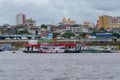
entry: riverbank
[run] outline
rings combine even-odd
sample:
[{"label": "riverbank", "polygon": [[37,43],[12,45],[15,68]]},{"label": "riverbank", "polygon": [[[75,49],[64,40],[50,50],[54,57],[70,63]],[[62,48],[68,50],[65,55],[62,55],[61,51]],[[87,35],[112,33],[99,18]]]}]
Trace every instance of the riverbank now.
[{"label": "riverbank", "polygon": [[[111,42],[86,42],[84,43],[88,46],[106,46],[111,45],[117,47],[117,49],[120,49],[120,41],[115,42],[113,41]],[[30,40],[0,40],[0,44],[11,44],[16,47],[23,47],[23,44],[29,41]],[[57,43],[75,43],[79,44],[83,43],[83,41],[77,40],[57,40],[56,44]]]}]

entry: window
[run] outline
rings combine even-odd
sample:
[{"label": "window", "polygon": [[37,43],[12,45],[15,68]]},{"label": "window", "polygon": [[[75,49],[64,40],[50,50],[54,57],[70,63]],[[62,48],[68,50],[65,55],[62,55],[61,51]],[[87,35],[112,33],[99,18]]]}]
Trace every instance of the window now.
[{"label": "window", "polygon": [[61,47],[60,49],[65,49],[65,47]]}]

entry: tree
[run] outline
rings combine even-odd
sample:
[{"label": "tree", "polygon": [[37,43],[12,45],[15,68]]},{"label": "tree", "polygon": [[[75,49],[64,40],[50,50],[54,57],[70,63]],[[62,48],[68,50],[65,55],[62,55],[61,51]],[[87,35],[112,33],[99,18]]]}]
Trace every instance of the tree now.
[{"label": "tree", "polygon": [[119,38],[120,34],[116,33],[113,33],[112,36],[115,37]]},{"label": "tree", "polygon": [[114,38],[113,41],[116,42],[117,40],[118,39]]},{"label": "tree", "polygon": [[47,29],[47,25],[43,24],[42,23],[41,28],[43,28]]},{"label": "tree", "polygon": [[65,32],[62,36],[62,37],[67,38],[75,37],[75,34],[71,32]]},{"label": "tree", "polygon": [[105,29],[106,28],[102,27],[98,30],[103,31],[105,31]]},{"label": "tree", "polygon": [[92,35],[95,35],[96,33],[97,32],[92,32],[91,36]]},{"label": "tree", "polygon": [[83,33],[78,36],[81,36],[83,38],[88,34],[85,33]]},{"label": "tree", "polygon": [[14,33],[17,34],[21,35],[26,34],[31,34],[26,31],[28,30],[19,30],[21,31]]},{"label": "tree", "polygon": [[55,38],[59,36],[61,34],[59,33],[53,33],[53,38]]}]

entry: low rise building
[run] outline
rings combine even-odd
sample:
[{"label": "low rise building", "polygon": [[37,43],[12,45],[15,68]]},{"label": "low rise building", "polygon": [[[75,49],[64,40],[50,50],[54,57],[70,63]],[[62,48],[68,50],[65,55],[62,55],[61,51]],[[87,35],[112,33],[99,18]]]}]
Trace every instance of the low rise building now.
[{"label": "low rise building", "polygon": [[67,30],[69,30],[74,33],[91,33],[93,32],[89,29],[90,28],[84,25],[73,25],[69,27],[67,27]]},{"label": "low rise building", "polygon": [[36,22],[33,20],[32,19],[32,18],[25,20],[25,25],[28,26],[36,26]]},{"label": "low rise building", "polygon": [[52,32],[55,33],[61,33],[66,32],[66,28],[65,27],[61,27],[55,26],[52,28]]}]

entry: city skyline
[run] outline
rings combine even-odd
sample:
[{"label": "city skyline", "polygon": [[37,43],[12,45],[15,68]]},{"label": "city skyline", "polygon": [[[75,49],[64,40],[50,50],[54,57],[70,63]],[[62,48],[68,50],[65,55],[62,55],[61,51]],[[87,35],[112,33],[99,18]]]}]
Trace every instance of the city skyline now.
[{"label": "city skyline", "polygon": [[71,20],[76,20],[77,23],[83,23],[85,21],[89,21],[93,23],[96,23],[99,18],[99,16],[103,15],[116,16],[120,16],[120,4],[119,6],[120,1],[118,0],[111,1],[109,0],[91,0],[73,0],[58,0],[60,1],[52,0],[33,0],[35,1],[31,0],[0,0],[0,24],[5,24],[7,23],[12,24],[16,24],[16,14],[20,13],[20,12],[24,13],[27,17],[28,18],[33,18],[36,22],[38,25],[43,24],[48,24],[52,23],[56,24],[60,22],[64,17],[69,18],[73,19]]}]

